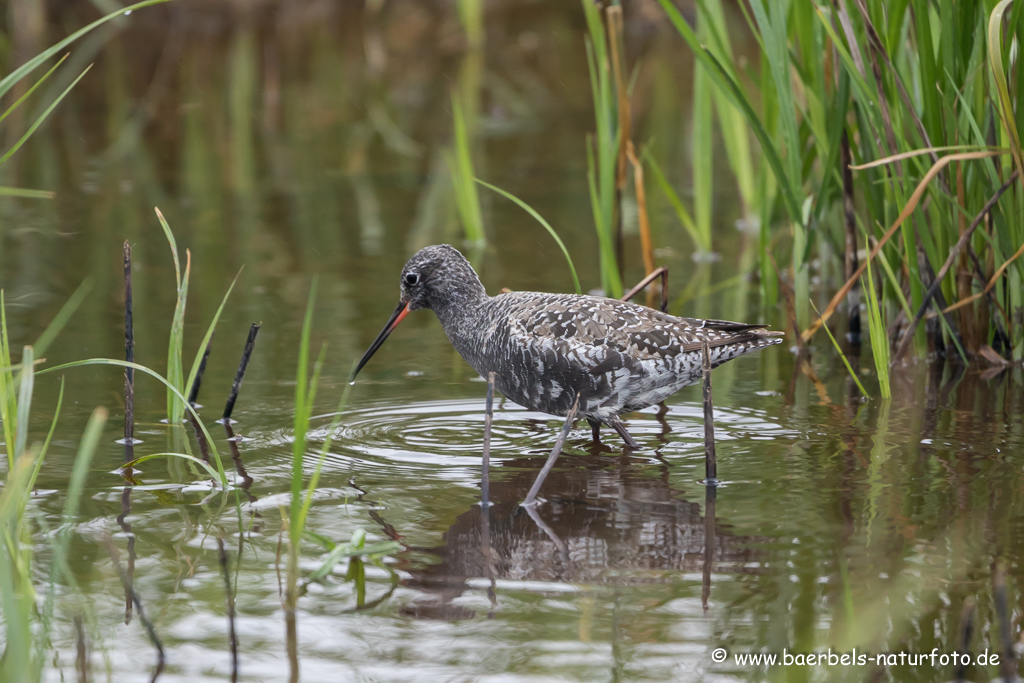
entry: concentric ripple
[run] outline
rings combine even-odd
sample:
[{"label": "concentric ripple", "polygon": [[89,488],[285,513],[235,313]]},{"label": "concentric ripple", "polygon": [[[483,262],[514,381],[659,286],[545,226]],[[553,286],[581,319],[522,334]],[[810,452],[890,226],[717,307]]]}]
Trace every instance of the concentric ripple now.
[{"label": "concentric ripple", "polygon": [[[478,465],[484,433],[485,401],[473,399],[417,402],[405,404],[381,403],[346,412],[341,425],[333,436],[332,452],[358,457],[423,464],[457,465]],[[491,449],[494,458],[549,448],[553,432],[561,422],[559,418],[527,410],[509,402],[502,405],[496,400],[492,424]],[[310,441],[322,442],[332,415],[319,417],[319,423],[310,434]]]},{"label": "concentric ripple", "polygon": [[[376,403],[346,412],[333,438],[329,460],[338,465],[353,459],[389,465],[468,467],[479,467],[484,431],[484,399],[459,399],[415,402],[406,404]],[[496,400],[492,425],[491,458],[496,461],[546,453],[552,446],[562,422],[561,418],[527,410],[511,402]],[[653,408],[627,417],[627,428],[640,442],[658,448],[662,456],[687,453],[700,446],[703,439],[703,412],[700,403],[678,403],[671,406],[663,421],[656,418],[657,410]],[[773,439],[793,434],[757,410],[738,411],[715,408],[716,438],[723,441],[738,439]],[[309,439],[311,451],[315,451],[326,437],[332,415],[314,417]],[[566,451],[584,449],[591,443],[589,426],[580,420],[566,443]],[[607,427],[602,430],[603,439],[613,448],[618,445],[618,437]]]}]

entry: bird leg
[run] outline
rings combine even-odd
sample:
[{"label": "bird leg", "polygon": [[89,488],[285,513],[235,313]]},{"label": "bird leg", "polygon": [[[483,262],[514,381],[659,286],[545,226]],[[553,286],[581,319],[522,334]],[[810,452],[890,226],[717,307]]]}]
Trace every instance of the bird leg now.
[{"label": "bird leg", "polygon": [[579,404],[579,394],[577,393],[575,400],[566,417],[564,424],[553,448],[546,462],[534,482],[526,498],[521,505],[525,507],[536,505],[536,497],[543,482],[553,467],[575,420],[576,415]]},{"label": "bird leg", "polygon": [[587,421],[591,427],[592,431],[592,440],[596,443],[600,443],[600,429],[601,423],[597,420],[588,417]]},{"label": "bird leg", "polygon": [[485,407],[485,426],[482,459],[481,494],[481,551],[485,576],[489,579],[490,584],[487,591],[491,604],[491,616],[496,605],[495,580],[493,569],[489,512],[489,466],[493,413],[493,405],[495,382],[495,372],[489,372],[487,377],[488,383]]},{"label": "bird leg", "polygon": [[610,421],[610,424],[623,439],[627,447],[638,451],[640,448],[639,444],[629,435],[621,421],[616,418]]},{"label": "bird leg", "polygon": [[485,509],[489,504],[489,471],[490,445],[492,428],[495,381],[495,372],[489,372],[485,408],[484,436],[482,456],[481,495],[481,504]]}]

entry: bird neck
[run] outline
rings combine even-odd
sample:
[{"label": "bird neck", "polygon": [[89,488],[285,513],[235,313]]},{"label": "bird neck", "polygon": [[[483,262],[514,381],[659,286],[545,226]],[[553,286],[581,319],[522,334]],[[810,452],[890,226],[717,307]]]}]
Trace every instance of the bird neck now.
[{"label": "bird neck", "polygon": [[432,306],[449,339],[462,356],[468,360],[467,354],[472,355],[472,346],[478,338],[477,329],[482,322],[485,306],[490,299],[480,281],[474,277],[474,281],[462,282],[461,286],[450,291],[438,302]]},{"label": "bird neck", "polygon": [[470,281],[465,281],[447,291],[436,301],[431,301],[431,306],[444,326],[456,325],[465,319],[473,319],[477,311],[489,298],[485,289],[477,278]]}]

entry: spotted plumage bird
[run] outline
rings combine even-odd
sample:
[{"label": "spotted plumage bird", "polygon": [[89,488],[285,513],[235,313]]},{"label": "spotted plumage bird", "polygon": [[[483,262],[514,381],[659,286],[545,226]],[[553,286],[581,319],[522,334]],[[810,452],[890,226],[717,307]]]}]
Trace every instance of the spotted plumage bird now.
[{"label": "spotted plumage bird", "polygon": [[597,437],[600,424],[612,426],[632,449],[639,447],[622,425],[619,415],[659,403],[683,387],[698,382],[702,375],[702,346],[706,340],[713,367],[744,354],[781,342],[781,332],[767,330],[763,325],[677,317],[633,303],[589,295],[513,292],[489,296],[469,262],[449,244],[426,247],[409,259],[402,271],[400,303],[353,373],[353,378],[411,310],[433,309],[455,349],[483,378],[494,372],[495,387],[509,399],[532,410],[568,417],[567,426],[577,414],[587,418]]}]

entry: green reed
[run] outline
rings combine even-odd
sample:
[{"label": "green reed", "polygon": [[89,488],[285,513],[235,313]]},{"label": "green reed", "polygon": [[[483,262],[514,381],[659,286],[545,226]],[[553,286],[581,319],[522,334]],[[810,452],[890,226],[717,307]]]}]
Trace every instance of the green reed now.
[{"label": "green reed", "polygon": [[228,288],[200,344],[187,377],[184,373],[183,365],[184,323],[191,266],[191,252],[186,248],[186,262],[184,270],[181,269],[178,249],[174,235],[161,211],[157,207],[155,211],[171,250],[176,280],[176,303],[173,315],[168,345],[167,379],[167,422],[172,425],[180,424],[185,412],[187,401],[180,398],[189,394],[198,373],[202,358],[238,277],[237,275]]},{"label": "green reed", "polygon": [[602,288],[607,296],[618,298],[623,292],[620,270],[615,249],[617,211],[616,192],[616,177],[621,133],[620,120],[610,58],[609,37],[599,9],[592,0],[582,0],[588,33],[586,44],[596,128],[594,134],[587,137],[588,185],[594,222],[598,240]]},{"label": "green reed", "polygon": [[[337,545],[305,528],[323,466],[340,423],[351,389],[351,383],[347,384],[342,393],[320,450],[315,466],[307,484],[303,484],[311,417],[326,356],[326,343],[324,343],[310,370],[310,346],[317,282],[315,277],[310,288],[302,327],[296,372],[290,493],[287,527],[286,585],[284,599],[288,655],[291,668],[290,681],[299,680],[296,613],[298,600],[307,584],[323,579],[342,558],[350,558],[349,574],[345,578],[356,583],[357,605],[361,605],[365,596],[365,576],[361,571],[362,556],[372,563],[385,568],[382,557],[400,550],[399,544],[392,542],[365,544],[366,531],[356,528],[349,543]],[[320,567],[312,572],[300,587],[299,556],[301,543],[304,538],[310,538],[323,546],[328,552]],[[397,576],[388,568],[394,586]]]},{"label": "green reed", "polygon": [[[989,345],[1007,357],[1024,360],[1024,261],[1018,258],[1024,239],[1024,194],[1018,181],[996,195],[1022,160],[1018,131],[1023,113],[1013,106],[1024,83],[1024,70],[1008,59],[1012,43],[1024,37],[1021,5],[1005,0],[995,5],[977,0],[911,0],[895,5],[878,0],[850,3],[757,1],[740,7],[761,51],[760,70],[747,70],[730,52],[720,1],[698,1],[696,31],[668,0],[659,0],[674,27],[694,52],[699,71],[693,106],[707,108],[706,81],[712,84],[724,139],[730,144],[752,132],[761,147],[758,187],[752,191],[750,160],[736,144],[728,155],[748,215],[761,215],[763,283],[771,279],[768,254],[776,256],[793,285],[797,323],[806,341],[838,308],[865,268],[862,256],[856,273],[833,268],[846,281],[824,280],[822,295],[833,296],[818,322],[809,321],[811,263],[816,260],[834,262],[844,253],[847,232],[867,231],[872,252],[885,271],[871,320],[894,319],[900,310],[916,325],[898,324],[872,350],[879,377],[887,372],[889,346],[903,339],[918,357],[940,348],[972,355]],[[985,221],[957,252],[955,247],[989,199],[997,199]],[[854,168],[852,187],[844,188],[841,161],[846,139]],[[843,201],[856,201],[856,225],[843,225]],[[947,259],[953,259],[934,297],[927,298],[927,291]],[[705,221],[697,211],[697,233]]]},{"label": "green reed", "polygon": [[470,140],[469,125],[466,119],[466,113],[458,91],[453,91],[451,97],[455,150],[444,155],[450,171],[457,209],[467,241],[476,246],[483,245],[486,240],[479,198],[476,185]]},{"label": "green reed", "polygon": [[886,320],[872,275],[871,256],[866,261],[866,269],[863,278],[867,283],[866,294],[866,305],[868,316],[870,342],[877,370],[880,394],[883,399],[891,399],[891,392],[889,378],[889,350]]},{"label": "green reed", "polygon": [[296,373],[292,453],[292,469],[290,485],[290,506],[288,516],[287,533],[286,587],[284,598],[288,654],[291,665],[291,681],[299,680],[297,641],[296,610],[299,594],[299,552],[304,528],[303,471],[310,420],[325,356],[326,346],[322,347],[313,367],[311,376],[309,369],[309,349],[317,284],[315,278],[310,289],[302,327]]},{"label": "green reed", "polygon": [[[20,363],[13,364],[3,291],[0,287],[0,421],[3,425],[7,471],[0,497],[0,603],[4,626],[4,648],[0,661],[0,679],[15,681],[37,681],[41,678],[45,654],[50,637],[54,579],[60,576],[71,586],[75,584],[66,563],[70,525],[76,520],[85,478],[107,417],[106,409],[97,407],[89,420],[73,465],[62,520],[62,529],[53,540],[54,555],[50,586],[41,615],[38,607],[34,580],[32,529],[25,513],[57,424],[63,402],[64,385],[62,380],[49,430],[41,443],[29,443],[29,423],[35,384],[36,364],[82,302],[91,285],[87,280],[66,302],[33,345],[23,347]],[[126,11],[166,1],[149,0],[108,14],[33,57],[0,80],[0,97],[76,40]],[[88,66],[45,107],[0,159],[0,164],[5,163],[20,149],[88,71]],[[39,78],[0,115],[0,123],[25,104],[36,91],[65,62],[66,54]],[[28,198],[51,198],[51,192],[0,186],[0,196],[16,196]],[[33,625],[41,616],[43,621],[39,627]]]},{"label": "green reed", "polygon": [[[3,615],[6,647],[0,660],[0,677],[4,680],[34,681],[40,678],[43,663],[42,644],[49,639],[49,622],[44,623],[42,630],[33,626],[38,617],[34,580],[32,529],[25,512],[53,436],[63,403],[64,389],[62,382],[48,432],[41,443],[29,441],[29,422],[35,386],[37,356],[44,352],[81,302],[88,288],[87,282],[69,299],[33,345],[24,346],[19,364],[12,363],[4,294],[0,289],[0,420],[4,427],[4,446],[8,467],[3,487],[0,491],[0,609]],[[98,436],[106,417],[106,409],[97,408],[86,430],[74,466],[65,505],[65,526],[74,519],[81,496],[82,483],[98,441]],[[55,561],[66,556],[67,529],[53,540]],[[52,601],[48,594],[47,605]]]},{"label": "green reed", "polygon": [[467,42],[471,48],[478,48],[483,45],[486,33],[484,22],[484,0],[457,0],[457,9],[460,20],[466,35]]}]

